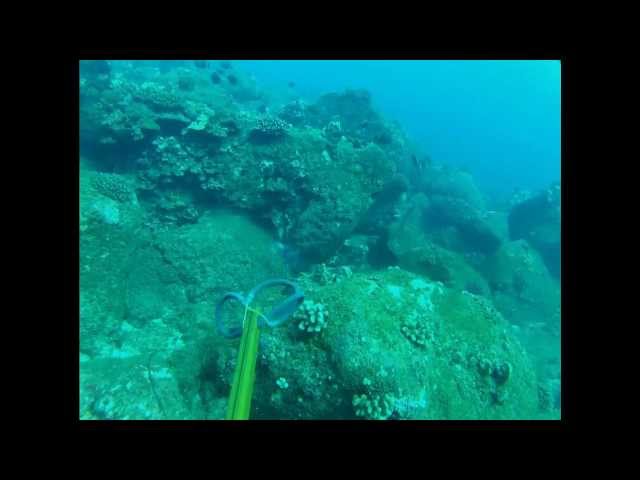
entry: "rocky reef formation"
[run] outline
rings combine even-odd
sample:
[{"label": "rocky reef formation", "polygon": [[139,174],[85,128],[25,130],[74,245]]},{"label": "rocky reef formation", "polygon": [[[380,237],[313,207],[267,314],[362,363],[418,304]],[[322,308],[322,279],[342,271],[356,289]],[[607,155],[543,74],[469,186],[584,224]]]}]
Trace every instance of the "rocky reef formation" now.
[{"label": "rocky reef formation", "polygon": [[[397,268],[391,268],[373,275],[355,274],[322,287],[307,278],[302,280],[308,297],[330,315],[331,321],[311,334],[302,335],[296,321],[282,328],[263,331],[254,395],[253,418],[310,419],[314,418],[421,419],[478,419],[533,418],[540,412],[535,373],[521,345],[508,331],[507,323],[489,301],[479,296],[455,291]],[[233,374],[234,350],[231,345],[222,345],[203,330],[197,335],[174,334],[174,344],[154,355],[153,340],[166,325],[156,321],[142,340],[134,327],[129,326],[123,342],[149,345],[149,353],[130,356],[112,361],[87,360],[83,362],[85,394],[84,405],[88,414],[102,418],[220,418]],[[112,388],[123,382],[130,386],[122,391]],[[407,325],[413,325],[413,331],[422,333],[407,333]]]},{"label": "rocky reef formation", "polygon": [[561,192],[559,184],[553,184],[543,191],[514,205],[509,214],[509,232],[512,240],[524,239],[541,254],[546,266],[553,275],[560,277],[561,257],[561,233],[560,229],[561,223]]},{"label": "rocky reef formation", "polygon": [[[270,225],[280,240],[295,245],[311,260],[326,260],[354,230],[372,202],[372,195],[381,190],[395,172],[394,151],[389,149],[391,133],[379,134],[381,120],[371,109],[369,97],[350,93],[320,99],[307,124],[295,126],[281,119],[252,109],[250,103],[235,103],[227,85],[204,83],[200,72],[180,73],[178,78],[155,76],[145,82],[132,81],[126,71],[111,74],[109,82],[97,83],[83,78],[81,107],[82,144],[101,170],[108,172],[119,171],[135,173],[140,198],[179,223],[194,222],[201,212],[218,205],[242,210]],[[344,117],[346,130],[335,137],[324,128],[336,114],[345,114],[345,103],[351,108],[356,108],[355,117]],[[205,88],[215,94],[204,98],[200,92]],[[368,126],[355,123],[365,118],[373,123]],[[189,78],[189,88],[183,87]],[[188,190],[190,195],[179,195]]]},{"label": "rocky reef formation", "polygon": [[[81,64],[80,291],[80,418],[105,419],[223,419],[239,343],[217,335],[213,326],[213,306],[226,291],[245,291],[269,277],[291,277],[303,287],[307,299],[284,327],[262,331],[252,418],[436,419],[535,418],[558,414],[560,294],[554,265],[559,264],[559,187],[517,200],[510,211],[491,211],[469,173],[424,161],[406,171],[413,153],[404,132],[377,112],[368,91],[354,90],[325,94],[312,104],[299,99],[275,104],[251,77],[229,62],[178,62],[164,70],[142,62],[94,62]],[[531,359],[522,346],[534,345],[540,355]]]}]

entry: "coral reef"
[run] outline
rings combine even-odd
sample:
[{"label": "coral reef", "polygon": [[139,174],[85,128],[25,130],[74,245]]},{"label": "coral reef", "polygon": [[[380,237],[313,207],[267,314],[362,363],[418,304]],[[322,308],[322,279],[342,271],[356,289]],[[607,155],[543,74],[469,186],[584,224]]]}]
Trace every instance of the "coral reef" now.
[{"label": "coral reef", "polygon": [[[166,63],[86,61],[80,67],[80,417],[84,419],[223,419],[239,346],[237,341],[217,335],[212,319],[214,306],[226,291],[246,291],[267,278],[288,276],[304,288],[306,299],[285,326],[261,331],[251,417],[259,419],[514,419],[558,416],[560,389],[559,364],[560,292],[552,267],[559,256],[560,187],[518,198],[510,210],[492,211],[469,174],[416,157],[402,128],[377,112],[370,94],[363,90],[334,91],[311,102],[300,99],[291,87],[284,93],[266,92],[235,63],[206,61]],[[231,306],[228,318],[242,322],[242,311]],[[420,166],[420,176],[405,167],[412,160]],[[523,343],[537,353],[528,356]]]}]

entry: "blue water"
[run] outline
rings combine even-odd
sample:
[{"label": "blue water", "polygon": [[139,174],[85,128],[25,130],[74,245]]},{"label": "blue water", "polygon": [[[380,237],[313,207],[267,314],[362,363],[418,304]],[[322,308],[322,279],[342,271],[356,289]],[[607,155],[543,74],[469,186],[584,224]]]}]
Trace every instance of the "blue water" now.
[{"label": "blue water", "polygon": [[397,120],[415,143],[436,162],[464,167],[470,171],[481,190],[490,195],[505,196],[515,189],[538,190],[560,179],[560,61],[395,61],[245,61],[235,62],[254,74],[257,82],[269,89],[283,88],[291,81],[301,96],[313,98],[321,94],[346,88],[364,88],[371,92],[374,105],[389,118]]}]

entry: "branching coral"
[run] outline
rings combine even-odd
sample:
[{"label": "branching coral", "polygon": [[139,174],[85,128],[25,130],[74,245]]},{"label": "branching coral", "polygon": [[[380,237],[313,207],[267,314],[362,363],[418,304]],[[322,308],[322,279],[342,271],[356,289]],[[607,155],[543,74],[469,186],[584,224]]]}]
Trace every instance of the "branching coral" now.
[{"label": "branching coral", "polygon": [[356,416],[374,420],[383,420],[387,419],[392,415],[394,410],[395,398],[389,394],[363,394],[359,395],[354,395],[352,402],[355,410]]},{"label": "branching coral", "polygon": [[403,322],[401,329],[402,334],[410,341],[418,346],[423,348],[434,339],[434,332],[431,323],[426,322],[424,319],[418,319],[414,317],[408,318]]},{"label": "branching coral", "polygon": [[298,321],[298,328],[306,332],[313,333],[317,333],[327,326],[328,314],[325,306],[307,299],[302,304],[293,318]]}]

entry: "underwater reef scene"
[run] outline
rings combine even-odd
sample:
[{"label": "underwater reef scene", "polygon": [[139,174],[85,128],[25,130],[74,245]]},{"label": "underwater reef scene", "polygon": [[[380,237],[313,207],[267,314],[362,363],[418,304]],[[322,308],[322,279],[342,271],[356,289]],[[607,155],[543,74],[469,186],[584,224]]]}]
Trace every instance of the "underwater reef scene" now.
[{"label": "underwater reef scene", "polygon": [[[470,173],[422,153],[398,122],[390,121],[376,107],[376,99],[368,90],[346,88],[305,99],[291,85],[279,91],[262,89],[250,73],[231,61],[120,61],[88,60],[80,62],[80,156],[79,160],[80,302],[80,420],[224,420],[228,413],[243,331],[255,311],[259,329],[250,419],[441,420],[560,419],[560,182],[535,191],[519,191],[506,201],[491,201]],[[289,282],[251,291],[269,279],[287,279],[305,296],[290,297]]]}]

